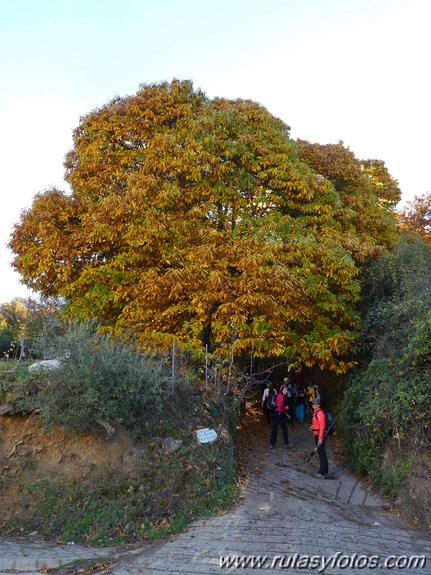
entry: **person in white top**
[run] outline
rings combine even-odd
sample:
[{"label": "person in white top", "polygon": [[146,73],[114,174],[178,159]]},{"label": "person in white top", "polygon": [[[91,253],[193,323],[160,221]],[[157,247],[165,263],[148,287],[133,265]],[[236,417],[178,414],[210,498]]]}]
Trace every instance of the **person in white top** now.
[{"label": "person in white top", "polygon": [[271,424],[271,411],[272,410],[268,409],[267,402],[268,404],[268,398],[270,394],[276,394],[276,392],[271,381],[267,381],[266,386],[263,392],[262,399],[262,409],[266,417],[268,425],[269,427]]}]

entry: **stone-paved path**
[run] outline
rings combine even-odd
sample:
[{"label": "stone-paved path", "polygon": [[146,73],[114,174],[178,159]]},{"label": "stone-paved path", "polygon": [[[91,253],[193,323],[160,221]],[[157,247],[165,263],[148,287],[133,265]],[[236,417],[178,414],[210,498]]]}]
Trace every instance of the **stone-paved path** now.
[{"label": "stone-paved path", "polygon": [[31,542],[24,540],[8,540],[0,537],[0,573],[11,573],[30,574],[43,572],[47,572],[60,567],[76,563],[83,567],[116,555],[117,550],[113,548],[97,549],[92,549],[77,545],[61,545],[42,542]]},{"label": "stone-paved path", "polygon": [[[246,575],[266,572],[301,575],[312,573],[324,573],[328,575],[365,575],[375,573],[398,573],[402,575],[431,575],[431,538],[424,532],[409,526],[404,521],[383,508],[384,502],[362,487],[334,457],[330,438],[327,448],[333,479],[324,480],[312,477],[317,468],[317,457],[306,463],[303,459],[312,449],[312,440],[307,423],[290,430],[290,438],[294,445],[292,449],[268,449],[269,430],[261,420],[254,422],[252,446],[246,455],[248,478],[243,487],[243,496],[239,504],[229,511],[214,518],[196,521],[186,532],[156,545],[145,545],[117,557],[118,550],[96,550],[97,556],[109,558],[113,563],[99,573],[106,575],[223,575],[236,573]],[[17,571],[29,573],[33,570],[9,566],[2,558],[8,542],[0,540],[0,572]],[[21,552],[33,553],[29,547],[21,544]],[[86,550],[89,558],[93,550]],[[48,552],[56,554],[52,548]]]}]

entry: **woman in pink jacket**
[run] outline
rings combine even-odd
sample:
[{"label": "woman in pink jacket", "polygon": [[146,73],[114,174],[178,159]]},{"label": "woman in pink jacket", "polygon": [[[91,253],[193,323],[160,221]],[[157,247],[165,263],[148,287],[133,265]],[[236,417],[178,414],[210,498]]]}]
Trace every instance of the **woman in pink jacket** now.
[{"label": "woman in pink jacket", "polygon": [[284,441],[284,447],[288,448],[293,446],[289,441],[288,434],[287,423],[289,416],[287,412],[287,408],[285,405],[285,398],[286,398],[288,389],[286,385],[282,385],[281,389],[277,396],[276,401],[277,405],[274,411],[272,412],[271,423],[270,449],[274,449],[276,445],[278,428],[279,424],[282,430]]}]

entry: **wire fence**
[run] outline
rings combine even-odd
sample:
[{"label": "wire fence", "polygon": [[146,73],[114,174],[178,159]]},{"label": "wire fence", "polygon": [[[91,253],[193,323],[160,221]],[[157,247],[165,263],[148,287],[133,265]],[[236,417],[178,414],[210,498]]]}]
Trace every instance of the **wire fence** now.
[{"label": "wire fence", "polygon": [[232,395],[243,400],[253,399],[259,389],[264,388],[267,382],[271,380],[274,370],[281,367],[287,369],[288,361],[277,362],[262,368],[252,354],[239,360],[233,355],[228,359],[213,355],[208,350],[208,346],[205,347],[205,356],[203,360],[197,361],[193,355],[174,342],[170,351],[171,374],[171,387],[173,392],[189,373],[191,369],[195,370],[197,378],[207,393],[215,393],[219,395]]}]

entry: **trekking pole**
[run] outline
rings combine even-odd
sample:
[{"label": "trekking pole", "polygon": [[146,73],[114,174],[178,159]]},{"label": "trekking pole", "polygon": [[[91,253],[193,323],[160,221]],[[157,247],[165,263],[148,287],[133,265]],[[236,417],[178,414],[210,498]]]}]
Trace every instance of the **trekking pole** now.
[{"label": "trekking pole", "polygon": [[330,426],[326,429],[322,439],[322,443],[323,441],[331,429],[331,428],[335,426],[335,422],[339,416],[341,412],[333,419],[333,420]]},{"label": "trekking pole", "polygon": [[[309,455],[305,457],[304,462],[305,460],[308,464],[317,452],[318,448],[318,446],[317,445],[309,454]],[[322,438],[322,442],[323,442],[331,428],[334,427],[335,423],[341,412],[333,419],[333,420],[332,424],[327,428]]]}]

